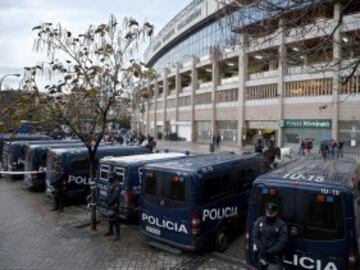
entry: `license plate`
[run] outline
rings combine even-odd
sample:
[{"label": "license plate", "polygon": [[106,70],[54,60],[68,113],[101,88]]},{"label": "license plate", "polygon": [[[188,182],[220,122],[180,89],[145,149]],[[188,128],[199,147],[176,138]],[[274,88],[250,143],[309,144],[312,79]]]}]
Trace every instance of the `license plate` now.
[{"label": "license plate", "polygon": [[160,234],[160,230],[149,226],[147,226],[146,225],[145,230],[151,233],[159,236]]}]

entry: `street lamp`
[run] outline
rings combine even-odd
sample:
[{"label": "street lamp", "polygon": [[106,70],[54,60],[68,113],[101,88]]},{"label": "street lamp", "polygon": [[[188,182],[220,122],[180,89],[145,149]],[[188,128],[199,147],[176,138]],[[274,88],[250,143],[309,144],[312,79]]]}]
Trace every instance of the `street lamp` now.
[{"label": "street lamp", "polygon": [[0,92],[2,89],[2,84],[3,80],[7,77],[14,76],[15,77],[19,77],[22,75],[20,74],[17,73],[13,74],[7,74],[3,76],[0,80]]}]

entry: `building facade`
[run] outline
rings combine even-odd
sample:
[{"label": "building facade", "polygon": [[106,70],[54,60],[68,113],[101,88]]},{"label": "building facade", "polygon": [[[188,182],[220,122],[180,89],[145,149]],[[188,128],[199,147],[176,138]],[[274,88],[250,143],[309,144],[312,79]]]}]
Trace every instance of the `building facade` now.
[{"label": "building facade", "polygon": [[[356,3],[344,9],[340,3],[330,3],[319,17],[309,20],[306,33],[295,26],[287,27],[280,17],[270,22],[275,26],[272,33],[255,37],[251,34],[254,25],[235,28],[230,19],[237,16],[237,11],[225,15],[215,0],[194,0],[174,17],[156,36],[145,53],[145,59],[147,66],[154,68],[160,75],[156,81],[152,81],[141,90],[145,95],[142,106],[137,106],[133,112],[132,123],[133,129],[164,138],[176,137],[190,142],[209,143],[215,138],[220,138],[222,143],[237,147],[254,144],[256,138],[274,139],[280,146],[298,144],[301,139],[311,138],[317,146],[324,137],[331,136],[335,139],[344,141],[346,146],[360,149],[360,74],[357,70],[351,76],[353,65],[360,56],[360,52],[349,45],[349,41],[356,42],[360,31],[360,5]],[[320,27],[311,27],[319,24],[324,26]],[[324,47],[324,40],[328,41]]]}]

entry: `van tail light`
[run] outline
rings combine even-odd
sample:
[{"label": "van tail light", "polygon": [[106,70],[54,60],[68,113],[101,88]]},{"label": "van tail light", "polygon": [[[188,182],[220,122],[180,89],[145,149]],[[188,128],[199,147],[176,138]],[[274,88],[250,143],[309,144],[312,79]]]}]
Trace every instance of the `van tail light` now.
[{"label": "van tail light", "polygon": [[356,248],[352,247],[353,248],[349,248],[348,259],[348,269],[351,270],[356,270],[357,268],[358,263],[357,260],[357,252]]},{"label": "van tail light", "polygon": [[245,249],[247,250],[249,249],[250,241],[249,227],[247,225],[245,228]]},{"label": "van tail light", "polygon": [[201,213],[196,211],[197,212],[192,212],[192,235],[199,235],[201,232]]},{"label": "van tail light", "polygon": [[133,193],[131,192],[125,192],[125,190],[122,194],[122,206],[126,208],[134,205],[135,203],[135,198]]}]

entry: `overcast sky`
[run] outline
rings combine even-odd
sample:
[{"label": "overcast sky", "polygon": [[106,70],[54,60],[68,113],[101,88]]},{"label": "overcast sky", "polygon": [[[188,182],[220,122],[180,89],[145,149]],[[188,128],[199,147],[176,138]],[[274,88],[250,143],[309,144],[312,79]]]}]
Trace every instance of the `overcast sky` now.
[{"label": "overcast sky", "polygon": [[[37,25],[42,22],[51,22],[55,23],[59,22],[68,29],[75,33],[85,31],[90,24],[98,24],[103,22],[107,22],[110,14],[114,14],[120,21],[125,16],[131,16],[141,21],[147,20],[155,25],[157,32],[178,12],[191,0],[84,0],[0,0],[0,78],[4,75],[10,73],[22,73],[23,67],[27,65],[33,65],[44,59],[44,56],[38,54],[32,50],[34,37],[34,33],[31,31],[32,27]],[[7,78],[3,84],[3,90],[8,84],[17,87],[19,79],[15,78]]]}]

